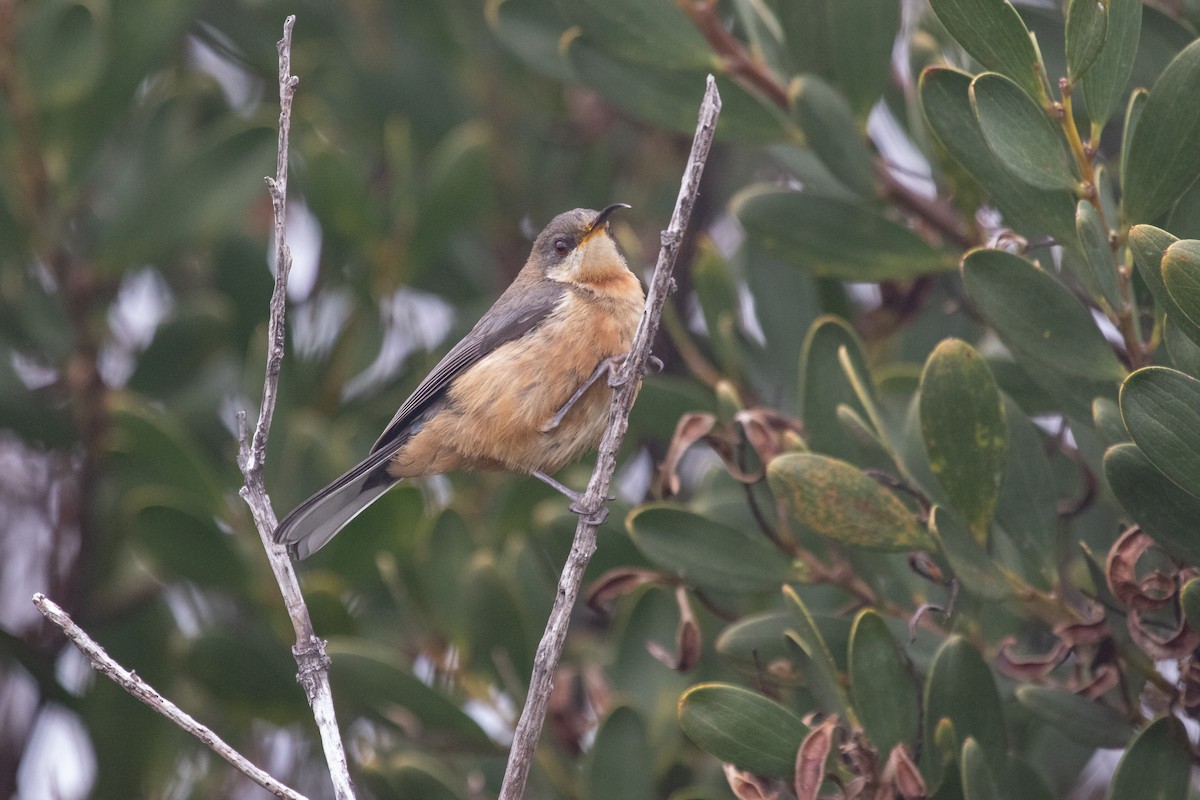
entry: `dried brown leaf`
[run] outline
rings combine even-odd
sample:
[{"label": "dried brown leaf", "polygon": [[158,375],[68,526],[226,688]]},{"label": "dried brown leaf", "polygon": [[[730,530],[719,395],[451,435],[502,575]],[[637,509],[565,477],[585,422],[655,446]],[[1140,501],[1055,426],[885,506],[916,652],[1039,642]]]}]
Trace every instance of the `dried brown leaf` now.
[{"label": "dried brown leaf", "polygon": [[830,717],[814,728],[806,735],[797,752],[794,786],[797,800],[816,800],[825,776],[825,766],[832,748],[833,738],[837,723],[837,717]]},{"label": "dried brown leaf", "polygon": [[1119,684],[1121,674],[1114,664],[1101,664],[1093,669],[1091,679],[1084,683],[1077,685],[1073,681],[1068,684],[1070,688],[1078,694],[1091,699],[1099,698]]},{"label": "dried brown leaf", "polygon": [[883,776],[885,788],[890,789],[892,795],[907,800],[923,800],[929,794],[922,775],[912,759],[905,745],[901,743],[894,746],[885,765]]},{"label": "dried brown leaf", "polygon": [[1012,647],[1017,643],[1013,637],[1005,637],[997,650],[995,660],[997,668],[1006,675],[1026,681],[1044,678],[1065,660],[1071,652],[1071,646],[1061,641],[1057,642],[1049,652],[1044,654],[1017,654],[1012,652]]},{"label": "dried brown leaf", "polygon": [[1110,590],[1117,599],[1131,609],[1141,611],[1161,608],[1170,604],[1176,591],[1176,585],[1173,576],[1165,576],[1157,572],[1139,580],[1137,576],[1137,563],[1145,552],[1154,545],[1153,540],[1139,528],[1133,526],[1120,536],[1111,548],[1107,558],[1106,575]]},{"label": "dried brown leaf", "polygon": [[740,770],[730,764],[724,764],[723,769],[727,781],[735,797],[739,800],[779,800],[781,793],[777,786],[773,786],[765,779],[751,773]]},{"label": "dried brown leaf", "polygon": [[680,487],[680,481],[677,470],[683,455],[691,446],[711,432],[718,420],[714,414],[706,412],[688,412],[680,417],[660,468],[659,487],[661,496],[665,498],[678,494]]},{"label": "dried brown leaf", "polygon": [[604,573],[585,590],[586,604],[595,611],[602,611],[604,606],[614,600],[631,592],[644,585],[655,583],[671,583],[671,577],[654,570],[630,567],[617,567]]},{"label": "dried brown leaf", "polygon": [[677,585],[676,598],[680,613],[680,619],[676,633],[676,653],[672,654],[655,641],[647,641],[646,648],[654,658],[677,672],[687,672],[693,668],[701,655],[702,647],[702,639],[699,624],[689,601],[685,587]]},{"label": "dried brown leaf", "polygon": [[1108,638],[1110,633],[1103,608],[1098,604],[1094,604],[1090,610],[1088,619],[1080,622],[1063,623],[1056,626],[1053,630],[1056,636],[1063,642],[1072,647],[1099,643]]},{"label": "dried brown leaf", "polygon": [[1190,654],[1200,646],[1200,635],[1189,627],[1182,618],[1179,622],[1177,628],[1165,637],[1159,636],[1152,632],[1139,611],[1131,610],[1127,618],[1127,626],[1131,636],[1137,645],[1148,655],[1155,660],[1180,659]]}]

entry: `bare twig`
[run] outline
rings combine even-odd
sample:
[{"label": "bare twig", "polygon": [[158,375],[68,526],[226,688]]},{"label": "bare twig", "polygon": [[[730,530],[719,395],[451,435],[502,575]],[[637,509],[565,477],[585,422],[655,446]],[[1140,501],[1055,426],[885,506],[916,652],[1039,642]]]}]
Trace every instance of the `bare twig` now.
[{"label": "bare twig", "polygon": [[305,800],[304,796],[279,782],[226,743],[213,731],[197,721],[163,696],[133,672],[124,668],[107,654],[105,650],[74,622],[66,612],[54,602],[39,592],[33,596],[33,604],[49,621],[61,628],[67,637],[88,657],[94,669],[112,680],[132,695],[195,737],[241,772],[275,796],[292,800]]},{"label": "bare twig", "polygon": [[276,276],[270,307],[268,354],[262,402],[252,440],[247,440],[244,413],[239,415],[239,465],[246,480],[240,494],[249,506],[296,635],[293,651],[298,665],[297,679],[306,693],[320,734],[336,797],[340,800],[352,800],[354,792],[335,714],[328,676],[329,660],[324,650],[325,642],[316,636],[292,563],[285,547],[274,543],[272,535],[278,523],[263,482],[263,468],[268,437],[276,401],[278,382],[284,352],[286,292],[292,255],[285,239],[288,145],[292,99],[299,79],[290,74],[290,50],[294,16],[289,16],[285,22],[283,39],[278,43],[279,60],[280,120],[276,177],[266,179],[273,206],[276,255]]},{"label": "bare twig", "polygon": [[713,77],[709,76],[691,152],[684,173],[675,209],[667,229],[661,233],[661,249],[647,297],[645,310],[628,356],[618,378],[606,429],[601,442],[596,466],[579,506],[587,513],[581,514],[570,553],[561,575],[556,596],[545,631],[536,652],[527,700],[516,728],[499,800],[517,800],[523,796],[528,774],[544,721],[555,673],[585,569],[596,548],[596,526],[616,464],[616,455],[627,429],[628,417],[647,363],[666,300],[673,287],[672,274],[679,247],[693,207],[721,108],[721,100]]}]

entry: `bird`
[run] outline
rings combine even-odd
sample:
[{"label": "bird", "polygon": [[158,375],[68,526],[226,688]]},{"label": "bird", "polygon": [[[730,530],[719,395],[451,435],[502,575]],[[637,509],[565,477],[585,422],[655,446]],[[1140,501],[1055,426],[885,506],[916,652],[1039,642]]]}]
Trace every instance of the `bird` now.
[{"label": "bird", "polygon": [[463,470],[502,470],[533,475],[572,499],[571,510],[582,514],[581,495],[549,476],[597,444],[605,427],[617,369],[629,352],[646,301],[640,280],[631,271],[613,239],[609,219],[615,210],[630,207],[619,202],[599,210],[576,209],[556,215],[535,239],[529,257],[515,279],[461,341],[454,345],[402,404],[364,459],[292,510],[277,526],[273,538],[302,560],[319,550],[355,517],[401,480]]}]

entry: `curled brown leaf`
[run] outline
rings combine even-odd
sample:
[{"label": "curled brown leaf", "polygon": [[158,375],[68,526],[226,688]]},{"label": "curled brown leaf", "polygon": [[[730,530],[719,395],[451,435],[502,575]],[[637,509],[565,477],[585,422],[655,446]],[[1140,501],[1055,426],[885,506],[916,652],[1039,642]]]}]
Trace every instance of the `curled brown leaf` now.
[{"label": "curled brown leaf", "polygon": [[1200,646],[1200,634],[1193,630],[1181,618],[1176,628],[1164,637],[1154,634],[1138,610],[1131,610],[1127,618],[1127,625],[1131,636],[1137,645],[1148,655],[1155,660],[1180,659],[1190,654]]},{"label": "curled brown leaf", "polygon": [[763,778],[748,772],[743,771],[730,764],[724,764],[723,770],[730,788],[737,800],[778,800],[781,796],[781,790]]},{"label": "curled brown leaf", "polygon": [[597,611],[602,611],[604,606],[617,598],[625,595],[644,585],[655,583],[668,583],[673,581],[670,576],[654,570],[630,567],[617,567],[604,573],[588,587],[585,593],[587,605]]},{"label": "curled brown leaf", "polygon": [[1153,540],[1139,528],[1131,527],[1122,534],[1109,551],[1106,566],[1106,575],[1110,590],[1117,599],[1131,609],[1141,611],[1163,608],[1171,603],[1177,589],[1174,577],[1156,572],[1140,579],[1137,575],[1137,563],[1154,544]]},{"label": "curled brown leaf", "polygon": [[711,432],[718,420],[714,414],[706,412],[689,412],[682,415],[678,422],[659,471],[659,492],[664,498],[676,495],[680,489],[680,481],[677,470],[683,455],[691,446]]},{"label": "curled brown leaf", "polygon": [[1043,679],[1047,676],[1067,658],[1071,651],[1071,646],[1062,641],[1057,642],[1049,652],[1042,654],[1016,654],[1011,650],[1017,641],[1012,637],[1005,637],[998,648],[995,660],[997,668],[1003,673],[1011,677],[1027,681]]},{"label": "curled brown leaf", "polygon": [[805,737],[797,751],[794,788],[798,800],[816,800],[825,776],[825,766],[832,748],[834,734],[838,720],[831,716],[810,731]]},{"label": "curled brown leaf", "polygon": [[908,752],[906,745],[899,743],[893,747],[884,769],[883,776],[884,788],[891,791],[892,795],[907,800],[923,800],[927,797],[928,792],[924,779]]},{"label": "curled brown leaf", "polygon": [[694,667],[700,656],[702,649],[701,631],[684,586],[676,586],[676,599],[680,614],[680,618],[676,633],[676,653],[672,654],[655,641],[646,642],[647,649],[654,658],[677,672],[687,672]]},{"label": "curled brown leaf", "polygon": [[1091,678],[1084,682],[1077,684],[1074,680],[1067,685],[1079,695],[1092,699],[1100,698],[1120,682],[1120,672],[1114,664],[1106,663],[1095,667],[1092,672]]}]

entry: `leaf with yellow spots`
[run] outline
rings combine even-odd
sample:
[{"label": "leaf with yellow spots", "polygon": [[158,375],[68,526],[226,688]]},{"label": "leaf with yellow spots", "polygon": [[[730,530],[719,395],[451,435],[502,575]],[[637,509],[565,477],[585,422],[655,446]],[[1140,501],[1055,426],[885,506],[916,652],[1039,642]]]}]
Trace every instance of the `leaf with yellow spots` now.
[{"label": "leaf with yellow spots", "polygon": [[947,338],[937,346],[927,361],[921,376],[919,410],[922,431],[931,469],[952,505],[966,518],[977,541],[986,546],[990,521],[997,504],[1008,451],[1007,427],[1004,408],[994,377],[982,357],[965,341]]},{"label": "leaf with yellow spots", "polygon": [[933,550],[935,545],[927,531],[898,497],[855,466],[841,460],[810,453],[792,453],[775,458],[767,468],[768,482],[775,495],[786,502],[793,516],[817,533],[844,544],[868,550],[889,551]]}]

